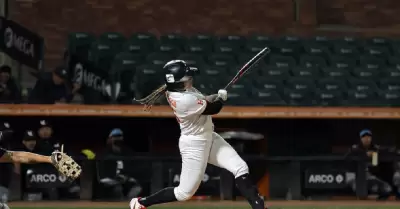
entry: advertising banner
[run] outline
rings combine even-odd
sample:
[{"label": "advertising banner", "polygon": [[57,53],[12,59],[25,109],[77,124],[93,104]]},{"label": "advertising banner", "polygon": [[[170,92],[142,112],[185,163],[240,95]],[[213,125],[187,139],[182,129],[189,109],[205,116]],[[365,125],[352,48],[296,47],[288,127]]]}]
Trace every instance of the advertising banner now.
[{"label": "advertising banner", "polygon": [[3,17],[0,17],[0,49],[6,54],[20,63],[28,66],[34,69],[38,70],[42,68],[43,63],[43,59],[44,41],[42,37],[29,30],[15,22],[11,20],[8,20]]},{"label": "advertising banner", "polygon": [[26,174],[26,183],[27,187],[32,188],[53,188],[64,187],[68,187],[70,184],[65,176],[60,175],[53,167],[49,166],[38,166],[27,169]]},{"label": "advertising banner", "polygon": [[314,169],[310,170],[306,170],[305,173],[305,188],[312,189],[338,189],[346,187],[346,172],[342,171],[334,170],[330,170],[322,169],[320,170]]}]

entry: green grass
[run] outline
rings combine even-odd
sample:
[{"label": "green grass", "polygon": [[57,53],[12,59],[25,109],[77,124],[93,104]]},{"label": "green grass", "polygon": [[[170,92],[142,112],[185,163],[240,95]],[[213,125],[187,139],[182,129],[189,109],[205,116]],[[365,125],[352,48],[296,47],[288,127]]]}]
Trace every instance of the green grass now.
[{"label": "green grass", "polygon": [[[399,202],[399,206],[282,206],[284,207],[274,206],[270,208],[272,209],[391,209],[400,208],[400,204]],[[163,209],[250,209],[250,207],[232,207],[222,206],[218,207],[209,206],[205,207],[199,206],[184,207],[180,206],[169,207],[165,206],[153,206],[152,209],[158,209],[156,208]],[[104,207],[100,208],[86,207],[56,207],[58,208],[50,207],[39,207],[42,209],[104,209]],[[110,208],[106,208],[109,209],[126,209],[128,208],[118,207],[114,207]],[[12,209],[25,209],[28,207],[12,207]]]}]

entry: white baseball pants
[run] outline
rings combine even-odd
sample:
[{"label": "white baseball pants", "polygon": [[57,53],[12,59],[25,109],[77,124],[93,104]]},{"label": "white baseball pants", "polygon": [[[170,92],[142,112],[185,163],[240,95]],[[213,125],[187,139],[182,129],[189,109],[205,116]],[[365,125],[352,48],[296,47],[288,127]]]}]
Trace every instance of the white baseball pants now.
[{"label": "white baseball pants", "polygon": [[188,136],[182,135],[179,140],[179,147],[182,159],[182,167],[179,186],[174,189],[175,198],[180,201],[184,201],[191,198],[197,190],[203,178],[207,164],[208,163],[229,170],[235,177],[235,178],[248,173],[248,167],[246,163],[238,154],[231,145],[224,140],[221,136],[214,132],[212,134],[201,136]]}]

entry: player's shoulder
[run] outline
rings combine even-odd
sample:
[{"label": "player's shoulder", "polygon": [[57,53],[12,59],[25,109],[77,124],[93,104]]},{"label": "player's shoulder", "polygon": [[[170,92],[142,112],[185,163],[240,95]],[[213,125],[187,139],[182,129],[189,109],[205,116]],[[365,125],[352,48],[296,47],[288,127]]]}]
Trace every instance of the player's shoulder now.
[{"label": "player's shoulder", "polygon": [[174,92],[170,94],[171,98],[175,100],[179,103],[186,104],[190,104],[196,102],[198,100],[196,96],[189,92]]},{"label": "player's shoulder", "polygon": [[171,100],[175,103],[174,105],[175,111],[180,112],[189,112],[195,109],[197,109],[196,110],[205,105],[205,101],[201,99],[200,99],[194,94],[190,92],[175,92],[169,95],[169,96]]}]

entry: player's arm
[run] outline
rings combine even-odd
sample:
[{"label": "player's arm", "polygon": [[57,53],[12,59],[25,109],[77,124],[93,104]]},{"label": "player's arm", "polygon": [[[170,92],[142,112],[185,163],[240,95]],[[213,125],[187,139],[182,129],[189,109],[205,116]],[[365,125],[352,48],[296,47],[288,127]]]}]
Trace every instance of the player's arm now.
[{"label": "player's arm", "polygon": [[183,97],[177,106],[176,111],[179,112],[183,115],[189,116],[190,115],[211,115],[219,113],[223,106],[223,101],[227,99],[227,94],[225,90],[220,90],[216,99],[212,102],[210,102],[205,99],[199,99],[193,95],[187,94]]},{"label": "player's arm", "polygon": [[213,95],[209,95],[205,97],[205,98],[207,102],[211,102],[215,101],[218,97],[218,94],[211,94]]},{"label": "player's arm", "polygon": [[0,158],[0,162],[7,162],[22,163],[26,164],[35,163],[52,163],[51,158],[50,156],[45,156],[32,153],[28,152],[16,151],[11,151],[2,149],[1,152],[3,152],[2,156]]},{"label": "player's arm", "polygon": [[[224,103],[227,99],[227,91],[225,90],[220,90],[219,89],[218,94],[216,94],[208,96],[208,100],[206,96],[206,106],[203,112],[202,111],[202,115],[212,115],[217,114],[222,110]],[[213,98],[214,97],[216,98]]]},{"label": "player's arm", "polygon": [[223,99],[218,98],[212,102],[207,101],[206,104],[206,106],[203,112],[202,111],[202,115],[212,115],[217,114],[221,111],[224,104],[222,100]]}]

